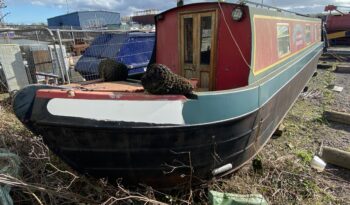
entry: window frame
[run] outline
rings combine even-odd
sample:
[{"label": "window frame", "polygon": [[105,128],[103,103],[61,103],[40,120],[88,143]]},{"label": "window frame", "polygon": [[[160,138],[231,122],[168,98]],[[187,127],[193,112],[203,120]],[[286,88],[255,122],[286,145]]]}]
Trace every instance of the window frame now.
[{"label": "window frame", "polygon": [[[311,25],[310,24],[306,24],[305,27],[304,31],[305,35],[305,41],[306,45],[308,45],[312,42],[311,35]],[[307,36],[309,32],[309,40],[307,43]],[[309,28],[308,30],[306,29]]]},{"label": "window frame", "polygon": [[314,42],[317,42],[317,25],[313,25],[314,37]]},{"label": "window frame", "polygon": [[[276,25],[276,29],[277,33],[276,31],[277,47],[277,54],[279,58],[282,58],[290,54],[291,52],[291,42],[290,35],[291,37],[290,32],[290,24],[288,23],[277,23]],[[279,43],[279,39],[282,38],[286,38],[284,37],[288,37],[288,41],[289,45],[288,48],[288,52],[284,53],[280,55],[280,52],[279,47],[280,49]],[[279,26],[287,26],[288,28],[288,35],[282,36],[278,36],[278,30]]]}]

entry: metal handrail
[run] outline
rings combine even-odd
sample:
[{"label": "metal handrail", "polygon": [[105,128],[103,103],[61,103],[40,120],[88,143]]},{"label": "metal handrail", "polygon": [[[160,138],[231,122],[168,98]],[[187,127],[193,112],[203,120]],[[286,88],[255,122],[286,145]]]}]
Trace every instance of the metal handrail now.
[{"label": "metal handrail", "polygon": [[284,9],[283,9],[276,7],[260,3],[254,2],[247,0],[240,0],[239,2],[242,4],[250,4],[258,6],[263,7],[270,9],[274,9],[281,12],[283,11],[284,12],[295,14],[300,16],[309,17],[311,16],[307,15],[291,11]]},{"label": "metal handrail", "polygon": [[[54,49],[54,51],[57,61],[60,72],[62,76],[63,83],[65,83],[66,82],[65,77],[63,70],[63,66],[66,67],[63,65],[61,63],[62,60],[64,63],[63,54],[62,54],[62,58],[60,61],[59,55],[57,49],[56,43],[58,43],[52,31],[52,30],[49,29],[45,27],[40,27],[38,28],[20,29],[5,29],[0,31],[0,33],[13,32],[28,32],[39,31],[43,31],[48,32],[49,35],[52,40],[53,45]],[[60,51],[62,52],[62,50]],[[67,77],[68,79],[68,76]]]}]

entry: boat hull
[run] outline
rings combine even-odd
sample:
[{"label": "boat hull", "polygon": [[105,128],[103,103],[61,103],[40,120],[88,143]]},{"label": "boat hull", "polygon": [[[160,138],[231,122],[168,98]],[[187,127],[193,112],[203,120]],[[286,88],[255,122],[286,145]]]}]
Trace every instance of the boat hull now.
[{"label": "boat hull", "polygon": [[[230,169],[218,174],[223,175],[231,172],[237,169],[254,157],[267,142],[274,131],[289,110],[308,81],[315,71],[320,51],[312,59],[303,64],[299,72],[264,104],[258,109],[246,114],[232,119],[202,124],[177,126],[127,122],[116,122],[67,117],[59,117],[51,115],[47,108],[50,98],[36,98],[31,113],[30,120],[21,119],[34,133],[43,136],[44,141],[54,153],[75,169],[82,173],[98,177],[106,177],[112,180],[120,178],[127,184],[143,183],[159,188],[167,188],[182,187],[189,184],[199,184],[213,177],[212,171],[228,164]],[[16,108],[16,98],[14,103]]]}]

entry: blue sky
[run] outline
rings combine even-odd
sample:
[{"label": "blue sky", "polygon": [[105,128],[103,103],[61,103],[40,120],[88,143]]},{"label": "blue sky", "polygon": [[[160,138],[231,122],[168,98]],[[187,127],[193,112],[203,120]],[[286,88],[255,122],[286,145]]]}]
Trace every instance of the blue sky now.
[{"label": "blue sky", "polygon": [[[66,0],[4,0],[8,7],[2,13],[11,12],[4,20],[9,23],[24,24],[38,23],[42,22],[46,23],[46,19],[58,15],[67,13]],[[86,10],[107,10],[120,12],[123,15],[129,15],[138,10],[143,10],[151,8],[156,8],[160,10],[164,10],[176,6],[176,0],[68,0],[69,11]],[[322,12],[324,6],[330,4],[350,6],[350,0],[264,0],[264,3],[303,13],[313,13]],[[199,2],[201,0],[185,0],[185,3]],[[261,0],[252,0],[257,2],[261,2]]]},{"label": "blue sky", "polygon": [[47,6],[41,6],[33,4],[28,1],[28,3],[25,3],[21,1],[11,0],[7,0],[7,2],[6,3],[8,7],[3,12],[4,14],[8,12],[10,12],[10,14],[4,19],[8,23],[22,23],[29,24],[34,23],[45,22],[46,24],[46,19],[51,16],[59,15],[65,12],[64,10],[57,7]]}]

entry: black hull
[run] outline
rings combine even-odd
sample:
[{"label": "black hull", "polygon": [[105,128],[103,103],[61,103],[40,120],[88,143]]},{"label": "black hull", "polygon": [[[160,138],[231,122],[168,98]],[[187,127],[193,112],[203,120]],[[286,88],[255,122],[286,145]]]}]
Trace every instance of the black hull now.
[{"label": "black hull", "polygon": [[267,142],[274,131],[295,101],[306,84],[315,71],[319,55],[312,59],[301,72],[275,95],[260,109],[239,118],[222,122],[201,125],[177,127],[167,126],[163,127],[147,126],[135,127],[131,122],[122,127],[97,121],[69,118],[63,118],[52,120],[46,110],[47,99],[37,99],[34,107],[32,118],[42,120],[34,122],[29,121],[27,125],[32,131],[43,136],[45,142],[54,153],[79,172],[98,177],[106,177],[110,179],[123,178],[123,182],[130,184],[144,183],[159,188],[169,188],[190,183],[197,184],[213,177],[212,171],[217,168],[230,163],[232,164],[232,169],[224,174],[234,171],[255,156],[258,152]]}]

